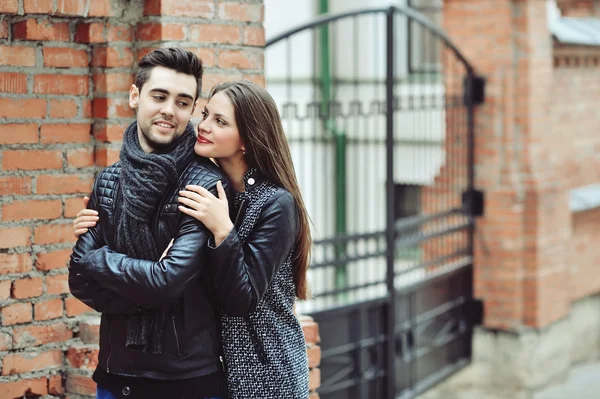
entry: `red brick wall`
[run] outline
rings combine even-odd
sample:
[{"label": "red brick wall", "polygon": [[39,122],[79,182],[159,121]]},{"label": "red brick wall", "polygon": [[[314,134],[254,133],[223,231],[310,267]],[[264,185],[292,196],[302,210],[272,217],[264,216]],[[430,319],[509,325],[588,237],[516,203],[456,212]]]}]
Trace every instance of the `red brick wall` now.
[{"label": "red brick wall", "polygon": [[[245,78],[263,84],[264,7],[261,0],[231,1],[180,0],[176,1],[147,0],[143,1],[107,0],[0,0],[0,368],[0,398],[22,397],[25,393],[62,397],[66,394],[94,395],[95,387],[89,376],[96,363],[98,318],[85,305],[69,295],[67,280],[67,263],[73,243],[71,221],[82,205],[81,196],[89,192],[96,172],[117,159],[123,129],[134,116],[127,103],[127,93],[133,80],[136,61],[153,48],[179,44],[197,53],[205,64],[204,95],[219,80]],[[317,375],[315,348],[311,357]],[[308,332],[317,328],[308,322]]]},{"label": "red brick wall", "polygon": [[[570,291],[568,283],[572,275],[571,249],[578,240],[578,229],[569,209],[569,190],[580,185],[600,181],[593,154],[598,145],[597,133],[598,119],[594,111],[597,95],[598,64],[582,68],[565,68],[555,63],[556,50],[547,27],[546,2],[534,0],[495,1],[491,0],[445,0],[444,5],[444,27],[459,48],[473,64],[477,72],[487,78],[486,103],[476,110],[476,186],[486,192],[485,215],[477,221],[475,257],[475,295],[485,301],[485,326],[515,331],[525,326],[541,328],[567,315],[571,301],[583,294]],[[595,268],[594,258],[578,261]]]},{"label": "red brick wall", "polygon": [[569,288],[571,299],[574,301],[600,292],[600,279],[598,279],[600,264],[600,247],[598,244],[600,241],[600,208],[596,208],[591,210],[575,213],[572,220],[573,232],[570,251],[571,255]]}]

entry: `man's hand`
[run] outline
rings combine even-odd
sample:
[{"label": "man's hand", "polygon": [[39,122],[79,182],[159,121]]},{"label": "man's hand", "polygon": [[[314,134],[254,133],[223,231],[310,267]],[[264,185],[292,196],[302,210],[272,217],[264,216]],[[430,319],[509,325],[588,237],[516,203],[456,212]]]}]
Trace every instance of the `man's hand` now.
[{"label": "man's hand", "polygon": [[84,203],[84,208],[77,214],[77,218],[73,221],[74,234],[76,238],[83,234],[87,232],[89,228],[94,227],[99,219],[97,211],[91,209],[87,209],[87,205],[89,201],[89,197],[85,196],[83,201]]},{"label": "man's hand", "polygon": [[169,250],[172,246],[174,242],[174,239],[172,239],[163,253],[160,258],[159,261],[162,261],[167,255]]},{"label": "man's hand", "polygon": [[225,239],[234,226],[229,216],[229,208],[226,194],[220,181],[217,184],[218,197],[216,197],[209,191],[203,187],[194,185],[190,185],[186,186],[186,190],[180,191],[178,201],[185,206],[180,205],[179,209],[184,213],[195,218],[203,223],[213,234],[215,242],[217,246]]}]

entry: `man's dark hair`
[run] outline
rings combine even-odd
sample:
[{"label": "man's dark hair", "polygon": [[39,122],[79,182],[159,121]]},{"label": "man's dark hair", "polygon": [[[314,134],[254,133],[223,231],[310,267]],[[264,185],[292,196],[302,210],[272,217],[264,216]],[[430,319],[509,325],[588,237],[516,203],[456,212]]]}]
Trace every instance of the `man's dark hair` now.
[{"label": "man's dark hair", "polygon": [[200,96],[202,89],[203,65],[201,60],[193,53],[187,50],[180,48],[161,48],[153,51],[143,57],[139,63],[136,84],[137,88],[141,91],[144,84],[149,78],[153,68],[160,66],[176,71],[176,72],[194,76],[197,83],[197,88],[195,100]]}]

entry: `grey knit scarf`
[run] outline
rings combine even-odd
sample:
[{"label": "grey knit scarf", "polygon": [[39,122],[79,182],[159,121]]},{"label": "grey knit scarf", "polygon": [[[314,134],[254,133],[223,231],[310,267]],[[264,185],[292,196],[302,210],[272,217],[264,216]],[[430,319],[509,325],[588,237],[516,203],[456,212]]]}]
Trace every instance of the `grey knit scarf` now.
[{"label": "grey knit scarf", "polygon": [[[170,187],[176,183],[194,156],[194,145],[196,138],[193,126],[188,124],[185,132],[161,152],[147,153],[142,150],[139,141],[136,121],[125,130],[122,148],[120,154],[121,167],[118,196],[119,202],[115,214],[115,225],[116,235],[115,239],[116,251],[137,259],[157,261],[162,253],[157,247],[151,224],[158,210],[158,206]],[[169,305],[166,306],[144,314],[130,316],[126,341],[127,346],[140,349],[147,353],[162,354],[162,338]]]}]

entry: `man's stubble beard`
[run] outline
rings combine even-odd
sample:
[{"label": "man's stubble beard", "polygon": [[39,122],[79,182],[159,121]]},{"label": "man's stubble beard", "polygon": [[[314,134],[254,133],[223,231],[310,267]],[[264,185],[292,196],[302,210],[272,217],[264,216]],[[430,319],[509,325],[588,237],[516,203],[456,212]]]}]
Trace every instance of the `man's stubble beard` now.
[{"label": "man's stubble beard", "polygon": [[139,126],[142,136],[147,146],[158,152],[164,151],[170,147],[174,141],[178,138],[185,132],[185,128],[179,132],[178,131],[172,136],[168,142],[158,142],[152,139],[152,135],[149,131],[153,126],[152,122],[148,129],[141,126]]}]

